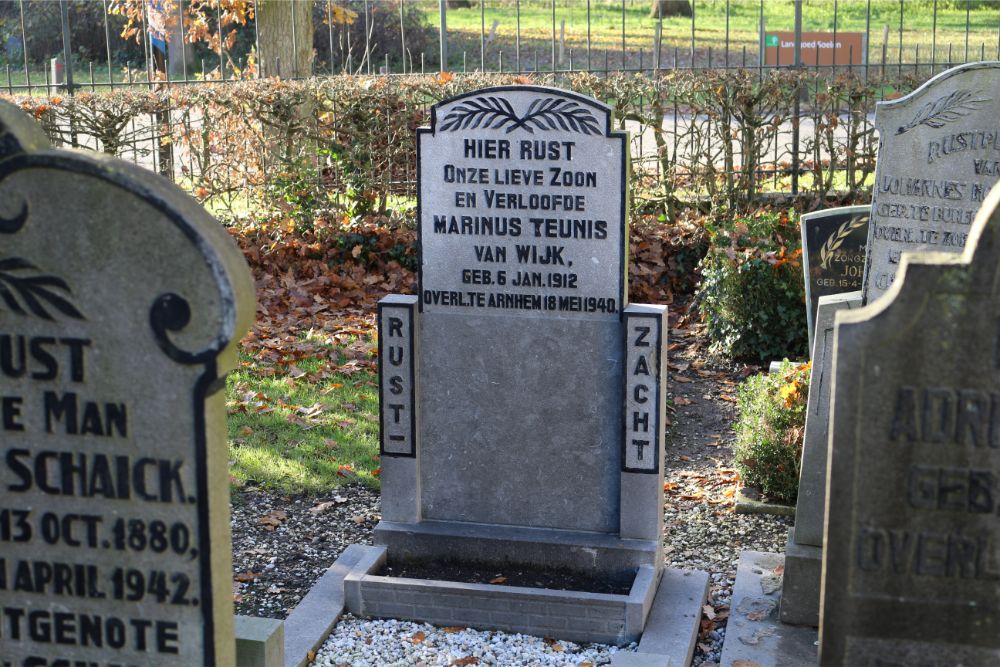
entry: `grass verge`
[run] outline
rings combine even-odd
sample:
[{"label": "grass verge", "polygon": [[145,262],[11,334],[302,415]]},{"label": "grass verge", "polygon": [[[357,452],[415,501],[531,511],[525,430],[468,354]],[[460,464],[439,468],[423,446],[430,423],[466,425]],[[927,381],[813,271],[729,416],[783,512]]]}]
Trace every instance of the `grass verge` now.
[{"label": "grass verge", "polygon": [[241,355],[240,368],[227,378],[227,399],[230,458],[230,482],[236,489],[253,486],[284,493],[322,494],[344,484],[359,481],[378,489],[378,404],[376,374],[369,370],[358,370],[348,375],[327,371],[324,361],[314,358],[303,358],[284,371],[260,363],[245,355]]}]

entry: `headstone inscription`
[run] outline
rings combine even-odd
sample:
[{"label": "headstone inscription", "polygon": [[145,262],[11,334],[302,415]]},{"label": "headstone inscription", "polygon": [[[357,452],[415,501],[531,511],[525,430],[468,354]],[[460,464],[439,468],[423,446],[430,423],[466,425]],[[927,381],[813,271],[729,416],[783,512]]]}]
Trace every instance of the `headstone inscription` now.
[{"label": "headstone inscription", "polygon": [[829,209],[803,214],[800,219],[806,299],[809,351],[812,356],[816,315],[820,297],[828,295],[860,290],[862,286],[870,206],[849,206]]},{"label": "headstone inscription", "polygon": [[[374,538],[384,551],[371,557],[371,564],[456,561],[497,571],[510,565],[556,568],[602,580],[632,581],[628,596],[398,579],[365,573],[345,579],[347,605],[354,613],[401,616],[571,638],[621,642],[639,637],[662,571],[662,494],[666,317],[664,306],[626,305],[626,134],[610,130],[610,108],[592,99],[548,87],[514,86],[479,90],[435,105],[431,127],[419,130],[420,296],[389,296],[379,304],[382,426],[382,517]],[[398,604],[392,590],[416,604]]]},{"label": "headstone inscription", "polygon": [[224,230],[195,202],[159,176],[115,159],[49,149],[40,130],[16,108],[2,103],[0,110],[0,491],[0,665],[95,665],[152,666],[231,665],[235,663],[223,374],[235,361],[235,345],[254,315],[252,279],[240,252]]},{"label": "headstone inscription", "polygon": [[973,223],[963,255],[939,253],[904,255],[896,281],[884,299],[863,309],[839,312],[836,318],[821,625],[821,665],[960,665],[978,667],[1000,664],[1000,489],[1000,413],[1000,359],[997,324],[1000,318],[1000,188],[993,188]]},{"label": "headstone inscription", "polygon": [[965,244],[971,223],[987,193],[1000,176],[1000,130],[996,122],[996,109],[1000,96],[1000,62],[982,62],[962,65],[939,74],[905,97],[876,104],[875,124],[880,136],[872,201],[863,290],[864,303],[870,303],[886,292],[893,282],[902,252],[917,251],[960,252]]}]

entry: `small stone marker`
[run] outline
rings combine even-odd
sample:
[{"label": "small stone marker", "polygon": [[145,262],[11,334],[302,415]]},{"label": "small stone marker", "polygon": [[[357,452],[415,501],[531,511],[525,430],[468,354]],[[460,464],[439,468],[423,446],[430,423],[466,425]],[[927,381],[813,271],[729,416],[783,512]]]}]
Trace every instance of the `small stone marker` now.
[{"label": "small stone marker", "polygon": [[195,202],[159,176],[117,160],[49,149],[40,130],[14,106],[0,105],[0,432],[0,666],[113,665],[155,666],[230,665],[235,664],[223,373],[235,363],[235,346],[254,315],[252,279],[239,251],[223,229]]},{"label": "small stone marker", "polygon": [[864,303],[871,303],[891,286],[899,264],[901,253],[907,251],[937,251],[960,252],[965,244],[971,222],[987,193],[1000,176],[1000,129],[996,121],[996,110],[1000,100],[1000,62],[982,62],[963,65],[939,74],[905,97],[877,104],[875,124],[880,136],[872,203],[864,284]]},{"label": "small stone marker", "polygon": [[[585,641],[628,642],[639,637],[662,575],[662,491],[667,319],[664,306],[626,305],[626,134],[612,131],[610,109],[596,100],[551,88],[514,86],[477,90],[434,106],[431,127],[419,130],[420,296],[388,296],[379,305],[382,479],[382,519],[375,531],[376,545],[345,579],[346,606],[356,614],[413,618],[446,625],[464,624]],[[628,595],[379,576],[381,565],[450,561],[481,567],[492,577],[518,567],[560,569],[598,582],[627,581]],[[686,609],[696,624],[707,578],[695,573],[683,578],[688,591],[664,593],[671,608]],[[676,662],[689,660],[695,628],[681,624],[669,631],[678,633]]]},{"label": "small stone marker", "polygon": [[828,295],[861,290],[868,230],[870,206],[851,206],[835,208],[803,214],[800,219],[807,311],[807,320],[810,356],[812,352],[816,315],[820,297]]},{"label": "small stone marker", "polygon": [[963,255],[936,253],[904,256],[893,289],[877,304],[836,315],[834,373],[821,629],[821,665],[960,665],[978,667],[1000,664],[1000,372],[1000,189],[993,188],[971,228]]}]

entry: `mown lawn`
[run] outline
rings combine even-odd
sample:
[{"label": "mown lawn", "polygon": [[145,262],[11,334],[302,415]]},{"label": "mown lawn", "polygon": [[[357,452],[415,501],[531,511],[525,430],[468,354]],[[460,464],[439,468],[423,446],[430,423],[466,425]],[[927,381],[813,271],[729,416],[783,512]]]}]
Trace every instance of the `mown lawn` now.
[{"label": "mown lawn", "polygon": [[323,493],[343,484],[359,481],[378,488],[378,400],[376,375],[371,369],[345,363],[339,373],[327,357],[304,356],[291,364],[272,365],[247,354],[240,354],[240,368],[227,378],[227,400],[230,453],[230,481],[235,488],[258,487],[285,493]]},{"label": "mown lawn", "polygon": [[[602,61],[604,48],[620,54],[623,47],[628,51],[652,51],[657,20],[649,17],[650,0],[625,0],[624,4],[618,0],[555,0],[555,20],[552,0],[519,0],[522,61],[538,48],[545,57],[554,31],[558,43],[563,20],[567,48],[574,48],[577,67],[586,59],[589,11],[589,36],[593,59]],[[694,40],[696,49],[712,48],[719,63],[727,42],[727,5],[729,9],[728,36],[731,62],[737,63],[744,45],[750,54],[756,54],[761,11],[767,30],[794,30],[794,0],[696,0]],[[886,59],[888,63],[899,62],[900,1],[896,0],[870,0],[871,18],[868,22],[868,0],[805,0],[803,11],[803,31],[834,31],[864,31],[869,24],[869,63],[881,63],[883,27],[889,26]],[[490,34],[494,21],[498,21],[495,41],[487,46],[487,65],[495,52],[504,50],[504,63],[513,63],[518,19],[515,0],[483,0],[483,11],[478,6],[448,10],[447,19],[449,33],[466,49],[470,69],[478,64],[480,30]],[[920,62],[930,62],[935,17],[933,0],[905,0],[902,9],[902,62],[914,62],[919,48]],[[950,44],[954,62],[965,61],[966,19],[965,1],[938,0],[936,20],[936,63],[945,61]],[[997,56],[1000,3],[972,2],[968,13],[969,39],[969,60],[977,60],[983,47],[988,60]],[[691,18],[670,16],[663,21],[662,49],[667,62],[676,46],[684,54],[690,49],[692,37]],[[421,2],[433,26],[438,27],[437,2]],[[452,52],[452,63],[461,57]],[[612,66],[617,65],[612,54]]]}]

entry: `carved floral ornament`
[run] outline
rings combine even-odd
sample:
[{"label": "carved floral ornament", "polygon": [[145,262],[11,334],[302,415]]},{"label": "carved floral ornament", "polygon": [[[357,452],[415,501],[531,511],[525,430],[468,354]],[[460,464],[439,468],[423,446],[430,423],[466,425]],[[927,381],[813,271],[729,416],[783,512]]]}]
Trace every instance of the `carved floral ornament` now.
[{"label": "carved floral ornament", "polygon": [[[53,320],[53,310],[73,319],[85,319],[83,315],[66,297],[72,295],[72,291],[66,281],[56,275],[46,275],[29,260],[18,257],[0,258],[0,307],[21,315],[35,316],[47,320]],[[18,213],[11,217],[0,216],[0,234],[15,234],[23,228],[28,218],[28,207],[26,202],[22,202]],[[4,157],[21,152],[21,147],[13,133],[0,123],[0,145],[3,149],[0,153]]]},{"label": "carved floral ornament", "polygon": [[506,128],[507,134],[521,128],[533,134],[536,129],[543,131],[556,130],[578,132],[588,135],[602,135],[598,121],[591,111],[576,101],[557,98],[538,98],[531,103],[522,116],[518,113],[507,99],[494,96],[482,96],[463,101],[449,111],[438,129],[445,132],[469,129],[497,129]]},{"label": "carved floral ornament", "polygon": [[862,226],[868,222],[868,216],[866,215],[844,222],[837,230],[834,234],[828,237],[819,251],[820,263],[821,268],[826,269],[830,269],[829,264],[835,255],[836,251],[840,248],[854,230]]},{"label": "carved floral ornament", "polygon": [[925,125],[932,128],[938,129],[951,122],[967,116],[989,103],[991,99],[978,97],[979,91],[960,89],[926,104],[921,108],[910,122],[898,128],[896,134],[902,134],[920,125]]}]

